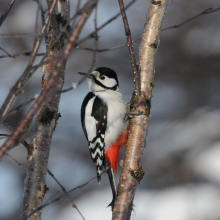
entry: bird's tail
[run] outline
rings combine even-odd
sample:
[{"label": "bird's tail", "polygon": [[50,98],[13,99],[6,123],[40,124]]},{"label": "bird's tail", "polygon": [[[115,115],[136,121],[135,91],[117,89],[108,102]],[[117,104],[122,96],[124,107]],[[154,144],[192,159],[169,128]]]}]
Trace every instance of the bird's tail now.
[{"label": "bird's tail", "polygon": [[107,206],[109,207],[110,206],[112,207],[112,211],[113,210],[115,203],[115,201],[117,196],[117,192],[114,176],[113,171],[111,166],[108,161],[109,160],[105,160],[104,165],[105,168],[108,175],[112,191],[113,198],[111,203]]}]

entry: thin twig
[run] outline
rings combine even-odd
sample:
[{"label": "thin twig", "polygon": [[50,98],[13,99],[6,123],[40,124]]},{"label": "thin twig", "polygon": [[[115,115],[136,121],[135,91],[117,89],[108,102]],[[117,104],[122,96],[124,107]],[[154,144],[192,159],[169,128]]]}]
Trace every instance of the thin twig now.
[{"label": "thin twig", "polygon": [[[15,161],[20,167],[21,163],[20,163],[14,158],[10,155],[11,154],[6,153],[6,156],[10,157],[13,161],[14,159],[14,163]],[[12,135],[4,134],[0,134],[0,139],[7,138],[11,136]]]},{"label": "thin twig", "polygon": [[28,100],[28,101],[23,103],[19,105],[15,108],[14,109],[9,111],[6,116],[7,117],[10,115],[17,113],[20,109],[26,106],[30,103],[34,101],[35,99],[36,101],[37,96],[34,98],[32,98]]},{"label": "thin twig", "polygon": [[34,0],[37,2],[38,6],[37,12],[36,12],[35,27],[35,41],[37,41],[38,35],[39,21],[38,23],[39,17],[39,15],[41,4],[40,0]]},{"label": "thin twig", "polygon": [[[102,52],[110,51],[119,49],[127,46],[126,42],[125,44],[109,48],[103,49],[97,49],[97,52],[101,53]],[[90,51],[94,51],[94,48],[88,48],[80,46],[76,46],[78,47],[75,49],[80,49]],[[141,36],[137,38],[133,40],[132,39],[132,43],[134,43],[141,39]]]},{"label": "thin twig", "polygon": [[[55,202],[60,200],[60,199],[66,195],[67,194],[62,194],[62,195],[56,198],[49,202],[44,204],[35,210],[23,220],[29,219],[28,218],[38,211],[39,211],[48,206],[49,205],[50,205]],[[68,193],[72,192],[78,189],[80,189],[84,187],[90,183],[92,181],[98,177],[96,176],[90,179],[90,180],[83,184],[76,187],[72,189],[67,192]]]},{"label": "thin twig", "polygon": [[9,137],[11,135],[5,134],[0,134],[0,137]]},{"label": "thin twig", "polygon": [[33,37],[36,35],[33,33],[19,33],[15,34],[0,34],[0,38],[16,38],[29,37]]},{"label": "thin twig", "polygon": [[[10,157],[12,160],[20,166],[22,164],[18,162],[15,158],[10,155],[11,154],[6,153],[6,156]],[[5,138],[10,136],[11,135],[5,134],[0,134],[0,139]]]},{"label": "thin twig", "polygon": [[[6,152],[6,156],[8,156],[12,159],[20,166],[22,164],[17,161],[17,160],[7,153]],[[21,140],[21,142],[26,149],[27,149],[29,145],[25,140]],[[4,121],[4,124],[8,127],[13,131],[14,131],[14,129],[10,124],[9,126],[8,122]],[[9,137],[12,135],[5,134],[3,135],[2,133],[2,136]]]},{"label": "thin twig", "polygon": [[[120,16],[120,12],[114,16],[99,27],[97,28],[97,32],[95,31],[92,32],[84,38],[77,42],[75,46],[77,50],[77,46],[78,48],[80,44],[81,44],[90,38],[99,31],[107,25],[111,23],[113,21],[119,16]],[[28,52],[24,53],[20,53],[11,55],[12,57],[19,56],[27,56],[31,55],[31,52]],[[70,19],[67,23],[64,28],[64,30],[66,30],[66,28],[69,24],[71,20],[73,20],[76,16],[80,14],[79,12],[75,12],[77,13],[71,18]],[[60,37],[62,33],[60,33],[54,41],[51,46],[55,46],[54,45],[58,40]],[[127,9],[137,0],[133,0],[124,8]],[[5,56],[0,56],[0,58],[6,58],[10,56],[3,55]],[[41,56],[45,54],[43,53],[39,53],[41,54],[36,54],[36,56]],[[27,34],[27,36],[32,35],[36,36],[34,35],[36,34]],[[103,52],[98,50],[97,50],[97,52]],[[94,49],[90,49],[93,51],[94,51]],[[79,10],[80,11],[83,9]],[[63,31],[65,32],[67,31]],[[1,38],[1,34],[0,36]]]},{"label": "thin twig", "polygon": [[[88,39],[94,36],[95,33],[96,35],[98,30],[99,31],[107,25],[117,18],[121,15],[121,12],[118,13],[103,24],[99,27],[98,26],[97,31],[94,31],[87,35],[87,36],[80,40],[76,43],[77,45],[81,44],[87,40]],[[136,0],[132,0],[131,2],[126,5],[125,10],[129,8]]]},{"label": "thin twig", "polygon": [[53,76],[53,78],[50,82],[50,84],[48,81],[47,85],[40,95],[28,112],[25,117],[11,136],[11,138],[6,141],[0,149],[0,158],[4,155],[7,150],[17,141],[20,135],[24,130],[27,125],[34,115],[35,113],[40,107],[44,101],[46,96],[48,96],[51,90],[53,84],[56,78],[56,76]]},{"label": "thin twig", "polygon": [[[96,62],[97,51],[98,43],[98,37],[96,33],[96,37],[95,35],[94,45],[95,50],[94,48],[94,50],[92,63],[90,68],[87,73],[89,74],[92,70]],[[62,89],[62,93],[64,93],[75,89],[84,82],[87,78],[88,77],[83,77],[80,81],[76,83],[72,83],[72,86],[70,88],[63,90]],[[97,33],[97,7],[96,5],[94,19],[95,30],[96,32]]]},{"label": "thin twig", "polygon": [[54,0],[52,4],[48,15],[45,21],[45,25],[43,26],[41,30],[40,35],[38,38],[37,42],[35,44],[32,54],[31,59],[29,63],[29,66],[32,66],[35,59],[37,53],[39,49],[40,45],[41,42],[44,34],[46,30],[48,24],[50,20],[50,18],[54,10],[55,6],[56,5],[58,0]]},{"label": "thin twig", "polygon": [[[98,0],[89,0],[87,4],[87,10],[84,11],[80,19],[79,20],[77,25],[73,32],[65,49],[64,52],[63,56],[58,60],[55,70],[51,73],[51,77],[47,83],[46,84],[40,95],[28,112],[23,120],[19,125],[15,132],[12,135],[3,145],[0,149],[0,158],[4,155],[7,150],[16,142],[19,136],[24,130],[24,129],[33,117],[35,113],[45,101],[46,97],[48,97],[51,90],[52,90],[53,86],[57,79],[58,74],[63,62],[66,62],[67,59],[73,46],[74,46],[77,39],[84,25],[96,4]],[[58,0],[54,0],[54,2]]]},{"label": "thin twig", "polygon": [[78,88],[78,86],[82,84],[87,78],[88,77],[82,77],[80,81],[76,83],[72,83],[72,86],[68,88],[61,91],[61,93],[64,93],[69,91],[74,90],[77,88]]},{"label": "thin twig", "polygon": [[[97,54],[98,41],[98,37],[97,34],[96,34],[94,42],[94,48],[95,48],[94,50],[92,63],[90,68],[87,73],[89,74],[92,70],[97,60],[96,58]],[[70,88],[63,90],[62,89],[62,93],[64,93],[75,89],[84,82],[87,78],[88,77],[83,77],[80,81],[76,83],[72,83],[72,86]],[[95,30],[97,30],[97,6],[96,8],[94,18]]]},{"label": "thin twig", "polygon": [[89,68],[88,73],[90,73],[92,71],[95,64],[97,60],[96,58],[97,54],[98,42],[97,27],[97,4],[95,8],[94,20],[94,24],[96,33],[94,41],[94,50],[92,62],[90,69]]},{"label": "thin twig", "polygon": [[15,1],[16,0],[11,0],[11,1],[8,7],[5,12],[0,18],[0,28],[1,26],[9,13]]},{"label": "thin twig", "polygon": [[138,97],[140,96],[140,91],[138,75],[137,66],[134,51],[131,35],[131,33],[125,10],[123,0],[118,0],[124,25],[125,33],[127,40],[127,44],[129,51],[131,63],[133,76],[134,78],[134,82],[135,90],[134,94]]},{"label": "thin twig", "polygon": [[[44,11],[42,5],[43,4],[40,4],[41,16],[42,26],[46,25],[45,24],[45,13],[47,10]],[[44,33],[45,39],[45,45],[47,43],[48,37],[47,28]]]},{"label": "thin twig", "polygon": [[56,192],[44,202],[47,203],[48,203],[48,201],[52,199],[55,195],[59,193],[59,191]]},{"label": "thin twig", "polygon": [[[178,28],[199,17],[202,15],[203,15],[215,12],[219,10],[220,10],[220,7],[219,7],[215,9],[209,8],[205,10],[199,14],[185,21],[180,24],[164,28],[161,29],[161,31],[167,30],[175,28]],[[127,44],[123,44],[121,45],[109,48],[103,49],[97,49],[97,52],[101,53],[102,52],[110,51],[120,49],[127,46]],[[15,34],[13,35],[0,35],[0,38],[17,37],[27,37],[36,35],[34,34]],[[31,52],[26,52],[24,53],[19,53],[15,54],[7,55],[0,56],[0,58],[14,57],[21,56],[27,56],[31,55]],[[80,49],[90,51],[94,51],[94,48],[89,48],[83,47],[79,45],[77,45],[76,49]],[[133,40],[132,43],[134,43],[141,39],[142,36],[139,36],[139,37]],[[40,53],[35,56],[42,56],[46,53]],[[98,28],[97,31],[99,31]]]},{"label": "thin twig", "polygon": [[[203,11],[197,15],[185,21],[180,24],[164,28],[161,29],[161,31],[167,30],[169,29],[178,28],[197,18],[203,15],[215,12],[220,10],[220,7],[219,7],[215,9],[211,8],[209,8]],[[103,49],[97,49],[97,52],[104,52],[114,50],[116,50],[127,46],[127,44],[123,44],[121,45],[109,48]],[[90,51],[94,51],[94,49],[92,48],[85,48],[81,46],[77,46],[77,49],[87,50]],[[139,37],[133,40],[132,43],[134,43],[141,39],[142,36],[139,36]]]},{"label": "thin twig", "polygon": [[[23,139],[20,135],[19,137],[20,141],[27,150],[28,150],[29,145],[25,139]],[[4,121],[4,125],[6,125],[9,129],[10,127],[11,131],[15,131],[15,129],[6,121]]]},{"label": "thin twig", "polygon": [[[22,164],[17,161],[17,160],[7,153],[6,152],[6,156],[8,156],[13,160],[20,166]],[[27,149],[29,145],[28,144],[25,140],[21,140],[21,142],[26,149]],[[4,124],[9,127],[13,132],[14,130],[11,125],[9,125],[5,120]],[[5,134],[4,135],[2,134],[3,137],[5,135],[5,137],[9,137],[12,135]]]},{"label": "thin twig", "polygon": [[178,28],[186,24],[199,17],[203,15],[215,12],[219,10],[220,10],[220,7],[219,7],[215,9],[211,8],[209,8],[203,11],[197,15],[192,17],[192,18],[189,19],[177,25],[172,26],[160,29],[162,30],[160,31],[176,28]]},{"label": "thin twig", "polygon": [[[75,14],[77,14],[80,8],[81,0],[78,0],[75,11]],[[73,20],[72,24],[72,28],[74,28],[76,21],[76,17],[75,17],[71,20]]]},{"label": "thin twig", "polygon": [[11,154],[6,153],[6,156],[10,157],[16,164],[17,162],[18,167],[19,166],[22,164],[15,159],[15,158],[10,155]]},{"label": "thin twig", "polygon": [[0,49],[4,51],[7,55],[9,57],[13,58],[8,52],[1,47],[0,48]]},{"label": "thin twig", "polygon": [[40,44],[42,40],[43,35],[49,22],[50,16],[51,15],[56,4],[57,0],[54,0],[49,13],[45,22],[45,25],[42,27],[39,38],[35,44],[29,63],[27,67],[20,78],[17,81],[10,91],[2,106],[0,110],[0,125],[1,125],[6,115],[14,100],[30,77],[31,77],[33,73],[34,72],[30,73],[30,67],[32,66],[39,48]]},{"label": "thin twig", "polygon": [[77,212],[78,211],[82,218],[82,219],[86,220],[85,219],[82,214],[79,210],[77,206],[75,204],[72,199],[69,195],[64,187],[57,179],[49,169],[47,169],[47,170],[49,174],[57,183],[61,188],[64,193],[70,201],[72,205],[73,208],[76,208]]},{"label": "thin twig", "polygon": [[[4,55],[0,56],[0,58],[5,58],[12,57],[13,58],[21,56],[30,56],[32,52],[23,52],[25,53],[20,53],[9,55]],[[36,56],[42,56],[46,54],[44,53],[40,53],[36,54]]]}]

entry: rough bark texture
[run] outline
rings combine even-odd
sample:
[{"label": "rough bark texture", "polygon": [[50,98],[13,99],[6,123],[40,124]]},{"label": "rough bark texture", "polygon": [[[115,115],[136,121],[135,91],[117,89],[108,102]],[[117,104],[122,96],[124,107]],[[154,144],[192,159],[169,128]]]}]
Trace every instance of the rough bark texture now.
[{"label": "rough bark texture", "polygon": [[[65,63],[63,63],[60,71],[58,81],[55,85],[53,89],[53,93],[51,98],[49,102],[46,106],[41,107],[36,118],[38,125],[34,132],[34,136],[31,144],[28,151],[28,161],[25,181],[24,194],[23,206],[22,215],[22,220],[28,216],[41,205],[45,194],[48,189],[45,182],[51,142],[52,136],[58,121],[60,114],[58,110],[59,102],[64,80]],[[46,65],[43,72],[44,72],[42,80],[42,90],[43,90],[51,75],[51,71],[52,71],[56,64],[57,59],[54,58],[58,56],[59,52],[63,50],[66,42],[66,38],[63,34],[58,41],[52,48],[49,53],[48,60],[50,61]],[[53,41],[60,32],[62,25],[57,18],[56,14],[53,11],[51,18],[49,29],[49,36],[47,44],[47,48],[49,48]],[[36,220],[41,218],[41,211],[38,211],[28,218],[29,219]],[[68,8],[69,4],[65,1],[62,1],[63,7],[61,8],[60,15],[64,12],[65,13],[70,11],[68,10],[64,10],[65,6]],[[50,1],[48,1],[48,7],[50,7]],[[65,16],[65,17],[69,18],[69,16]]]},{"label": "rough bark texture", "polygon": [[145,97],[150,100],[153,86],[154,68],[155,61],[157,49],[159,45],[159,34],[161,27],[162,22],[166,9],[169,0],[157,1],[152,0],[149,9],[145,25],[145,27],[144,31],[142,35],[142,39],[139,50],[139,64],[140,76],[141,84],[140,82],[141,87],[141,91],[145,93]]},{"label": "rough bark texture", "polygon": [[150,115],[152,87],[153,87],[154,65],[156,55],[156,51],[158,47],[158,42],[161,25],[168,2],[167,0],[156,1],[152,0],[149,9],[140,47],[139,58],[140,83],[141,85],[141,95],[137,100],[134,93],[131,100],[131,112],[135,113],[134,117],[130,120],[130,124],[123,166],[118,187],[118,194],[112,217],[113,220],[126,220],[130,219],[132,208],[133,210],[133,201],[136,189],[144,174],[142,167],[142,162],[141,158],[143,153],[147,132],[147,123]]},{"label": "rough bark texture", "polygon": [[[56,93],[62,89],[65,65],[65,63],[71,50],[75,43],[84,25],[96,4],[97,4],[97,0],[88,0],[84,7],[83,13],[71,35],[64,50],[65,41],[64,43],[65,35],[61,35],[60,39],[52,48],[49,54],[48,62],[44,70],[44,75],[42,81],[42,92],[52,83],[54,89],[53,94],[47,106],[42,106],[38,113],[36,120],[40,120],[34,135],[33,141],[29,148],[28,161],[27,175],[25,180],[24,199],[22,218],[26,218],[35,220],[39,220],[41,216],[41,211],[33,212],[41,205],[44,195],[46,191],[45,180],[51,140],[53,132],[56,126],[58,117],[59,117],[58,106],[60,97],[60,93]],[[61,10],[59,16],[55,16],[59,24],[65,26],[65,22],[63,22],[63,18],[67,18],[61,11],[65,8],[67,12],[69,9],[60,5],[59,9]],[[58,25],[54,21],[54,16],[51,16],[50,31],[56,35],[56,27],[60,27],[60,31],[63,27]],[[48,46],[50,49],[50,44],[57,37],[52,35],[49,39]],[[52,59],[58,52],[59,54],[56,59]],[[48,6],[51,2],[48,0]],[[58,77],[58,81],[54,79]],[[35,215],[30,214],[34,212]],[[61,1],[63,5],[63,1]]]}]

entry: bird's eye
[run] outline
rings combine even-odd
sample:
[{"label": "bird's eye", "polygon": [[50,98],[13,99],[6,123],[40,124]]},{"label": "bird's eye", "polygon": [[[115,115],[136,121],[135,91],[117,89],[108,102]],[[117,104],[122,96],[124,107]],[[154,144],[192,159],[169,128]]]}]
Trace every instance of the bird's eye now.
[{"label": "bird's eye", "polygon": [[103,80],[106,78],[104,76],[100,76],[100,79]]}]

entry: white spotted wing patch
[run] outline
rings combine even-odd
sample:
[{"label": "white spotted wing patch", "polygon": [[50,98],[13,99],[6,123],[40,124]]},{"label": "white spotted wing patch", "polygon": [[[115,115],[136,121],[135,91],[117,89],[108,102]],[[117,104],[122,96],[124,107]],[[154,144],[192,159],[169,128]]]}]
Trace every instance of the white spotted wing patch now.
[{"label": "white spotted wing patch", "polygon": [[[85,131],[84,132],[87,136],[87,137],[89,144],[89,148],[92,160],[93,160],[96,165],[98,182],[100,182],[101,178],[101,174],[103,165],[104,157],[105,142],[104,137],[105,139],[105,133],[107,125],[107,107],[105,103],[98,97],[94,95],[90,95],[90,98],[85,106],[84,114],[85,118],[84,123],[84,127]],[[81,116],[82,114],[82,109],[81,111]]]}]

